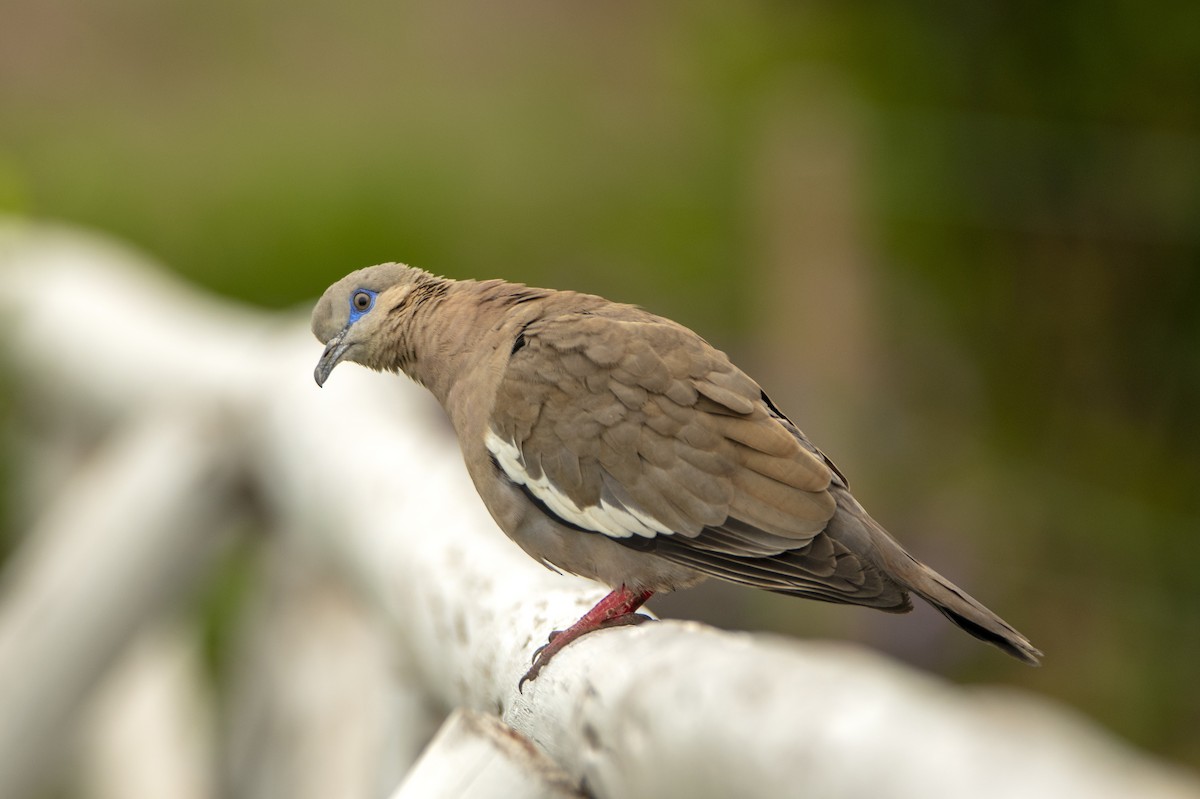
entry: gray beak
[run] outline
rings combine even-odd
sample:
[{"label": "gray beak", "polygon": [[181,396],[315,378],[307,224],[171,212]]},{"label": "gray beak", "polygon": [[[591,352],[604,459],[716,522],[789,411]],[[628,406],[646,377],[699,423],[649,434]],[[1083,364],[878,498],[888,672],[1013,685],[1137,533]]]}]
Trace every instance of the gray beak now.
[{"label": "gray beak", "polygon": [[324,351],[314,371],[314,377],[318,386],[323,386],[334,368],[345,355],[352,345],[342,342],[351,326],[348,325],[328,341]]}]

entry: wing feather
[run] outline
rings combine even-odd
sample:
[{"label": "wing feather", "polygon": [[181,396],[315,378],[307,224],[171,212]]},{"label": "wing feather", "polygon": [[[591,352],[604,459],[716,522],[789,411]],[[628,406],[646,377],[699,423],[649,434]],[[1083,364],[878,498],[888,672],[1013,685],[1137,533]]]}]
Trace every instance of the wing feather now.
[{"label": "wing feather", "polygon": [[907,601],[898,588],[836,538],[837,499],[829,488],[841,479],[832,466],[770,402],[758,385],[688,329],[626,306],[542,318],[522,328],[523,345],[511,357],[495,398],[487,444],[501,469],[567,525],[602,535],[712,575],[774,591],[801,594],[819,599],[898,608]]}]

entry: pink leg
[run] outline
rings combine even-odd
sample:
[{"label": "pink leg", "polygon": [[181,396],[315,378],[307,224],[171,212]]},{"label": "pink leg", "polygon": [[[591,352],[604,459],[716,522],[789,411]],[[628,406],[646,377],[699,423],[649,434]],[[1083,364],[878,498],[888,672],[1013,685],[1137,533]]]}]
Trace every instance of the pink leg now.
[{"label": "pink leg", "polygon": [[551,658],[567,645],[584,634],[609,627],[638,624],[650,618],[634,612],[639,608],[653,595],[652,591],[633,592],[623,585],[606,596],[574,624],[565,630],[551,632],[547,643],[534,652],[532,667],[518,682],[518,689],[522,690],[524,682],[534,680]]}]

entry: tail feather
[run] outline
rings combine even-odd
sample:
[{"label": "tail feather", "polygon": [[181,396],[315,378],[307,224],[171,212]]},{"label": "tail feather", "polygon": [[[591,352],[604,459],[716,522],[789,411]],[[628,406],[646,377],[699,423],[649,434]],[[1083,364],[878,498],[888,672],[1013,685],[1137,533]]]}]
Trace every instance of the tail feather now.
[{"label": "tail feather", "polygon": [[[912,556],[869,515],[845,488],[833,489],[838,503],[838,510],[827,531],[855,552],[871,551],[874,564],[902,589],[917,595],[928,602],[954,624],[972,636],[997,647],[1019,660],[1033,666],[1039,666],[1042,654],[1025,636],[960,588]],[[903,612],[909,608],[901,605],[894,608],[895,612]]]},{"label": "tail feather", "polygon": [[1032,666],[1039,666],[1042,652],[1032,645],[1026,637],[967,593],[936,572],[910,556],[911,568],[902,570],[894,576],[911,591],[924,599],[956,625],[974,637],[996,646],[1012,656]]}]

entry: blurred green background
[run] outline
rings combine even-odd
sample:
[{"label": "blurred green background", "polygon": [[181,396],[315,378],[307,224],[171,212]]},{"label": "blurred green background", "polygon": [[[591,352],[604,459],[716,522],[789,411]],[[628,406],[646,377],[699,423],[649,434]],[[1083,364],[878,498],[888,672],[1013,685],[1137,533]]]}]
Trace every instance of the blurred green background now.
[{"label": "blurred green background", "polygon": [[[0,212],[66,220],[126,238],[200,286],[265,307],[304,307],[338,276],[367,264],[397,259],[455,277],[496,277],[600,293],[677,318],[735,356],[849,476],[858,496],[903,542],[1006,617],[1047,653],[1045,668],[1029,670],[964,637],[927,611],[900,618],[713,586],[654,604],[666,616],[696,615],[728,626],[857,639],[958,680],[1023,685],[1077,707],[1136,744],[1200,767],[1200,37],[1200,3],[1107,3],[488,3],[187,2],[6,0],[0,26]],[[206,612],[229,615],[252,568],[231,564]]]}]

